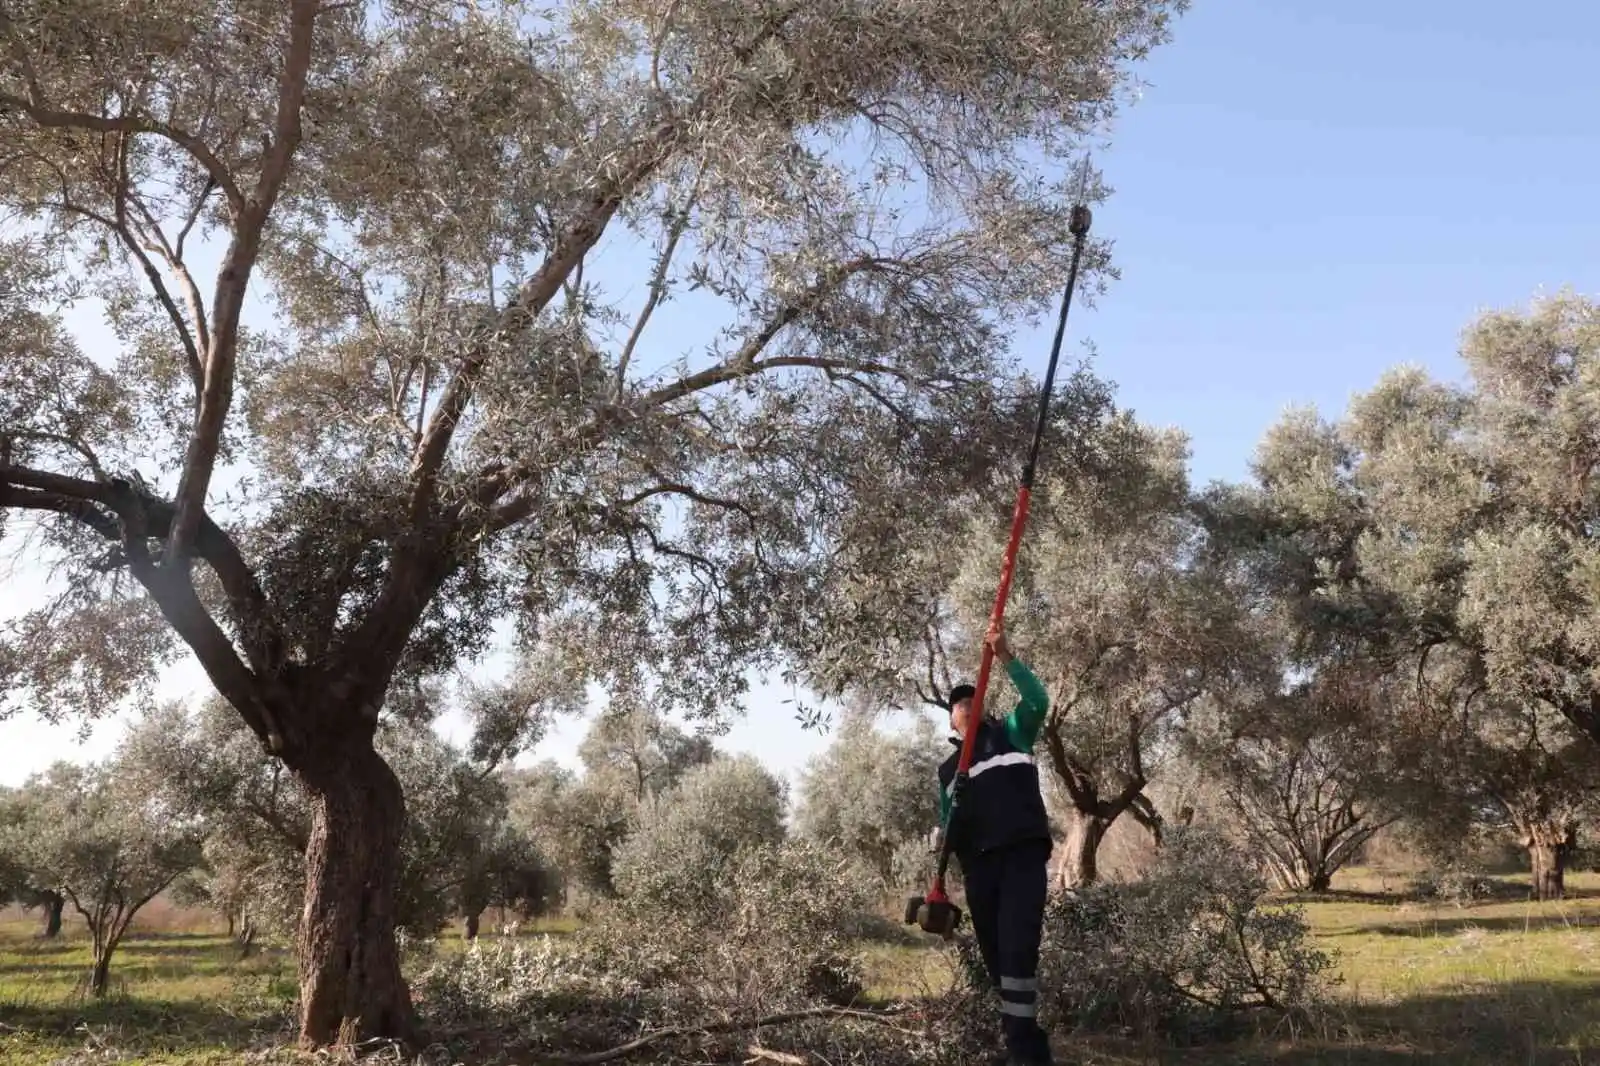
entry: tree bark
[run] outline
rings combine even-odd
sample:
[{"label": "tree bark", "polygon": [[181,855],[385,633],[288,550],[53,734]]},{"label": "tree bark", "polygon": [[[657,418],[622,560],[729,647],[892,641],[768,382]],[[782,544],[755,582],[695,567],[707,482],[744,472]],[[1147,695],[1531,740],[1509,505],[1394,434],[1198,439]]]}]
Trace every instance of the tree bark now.
[{"label": "tree bark", "polygon": [[109,984],[109,967],[113,950],[112,946],[106,946],[102,950],[96,951],[92,970],[89,990],[91,995],[96,998],[101,998],[106,994]]},{"label": "tree bark", "polygon": [[1320,868],[1312,872],[1308,882],[1308,890],[1315,893],[1326,893],[1330,890],[1332,874],[1324,868]]},{"label": "tree bark", "polygon": [[58,893],[52,892],[43,893],[43,907],[45,912],[44,927],[40,935],[45,939],[53,939],[59,936],[62,929],[65,898]]},{"label": "tree bark", "polygon": [[1526,835],[1524,841],[1529,853],[1531,876],[1531,896],[1536,901],[1554,901],[1564,898],[1564,877],[1567,864],[1575,848],[1575,831],[1568,827],[1555,825],[1539,825],[1532,828]]},{"label": "tree bark", "polygon": [[237,933],[233,937],[241,959],[249,957],[253,952],[257,929],[254,921],[247,911],[242,911]]},{"label": "tree bark", "polygon": [[1058,884],[1065,889],[1084,888],[1098,881],[1097,857],[1100,844],[1110,823],[1093,815],[1074,810],[1068,816],[1068,830],[1066,844],[1058,865]]},{"label": "tree bark", "polygon": [[481,912],[474,912],[466,915],[464,920],[465,928],[465,939],[471,941],[477,939],[479,934],[481,918]]},{"label": "tree bark", "polygon": [[312,796],[313,824],[306,856],[306,891],[299,938],[301,1016],[300,1043],[305,1049],[350,1044],[381,1037],[413,1045],[416,1033],[409,991],[401,971],[396,940],[396,898],[405,805],[398,779],[372,746],[370,735],[356,735],[337,745],[328,742],[308,759],[295,758],[290,764]]}]

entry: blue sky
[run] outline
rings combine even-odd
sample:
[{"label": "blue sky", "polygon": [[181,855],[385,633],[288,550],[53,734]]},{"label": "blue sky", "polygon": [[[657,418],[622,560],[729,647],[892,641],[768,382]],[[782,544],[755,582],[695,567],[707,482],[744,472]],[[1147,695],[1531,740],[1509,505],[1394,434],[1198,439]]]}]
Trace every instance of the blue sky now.
[{"label": "blue sky", "polygon": [[[1408,361],[1453,378],[1459,332],[1480,310],[1521,306],[1542,290],[1600,291],[1600,227],[1591,190],[1600,155],[1595,116],[1600,113],[1600,6],[1564,0],[1513,11],[1485,0],[1348,0],[1339,4],[1258,0],[1200,0],[1140,74],[1151,84],[1112,130],[1112,149],[1095,159],[1116,194],[1096,212],[1096,234],[1113,239],[1122,277],[1093,309],[1076,309],[1069,344],[1094,341],[1097,370],[1118,382],[1120,399],[1149,421],[1180,426],[1192,434],[1196,480],[1240,477],[1262,432],[1290,404],[1312,403],[1334,413],[1389,366]],[[801,731],[775,690],[761,690],[723,744],[791,772],[826,741]],[[12,783],[52,758],[101,753],[115,734],[102,728],[88,747],[78,746],[74,729],[20,720],[0,724],[0,783]],[[1046,326],[1018,338],[1022,358],[1041,371],[1050,337]],[[574,721],[557,730],[537,754],[565,756],[583,727]]]}]

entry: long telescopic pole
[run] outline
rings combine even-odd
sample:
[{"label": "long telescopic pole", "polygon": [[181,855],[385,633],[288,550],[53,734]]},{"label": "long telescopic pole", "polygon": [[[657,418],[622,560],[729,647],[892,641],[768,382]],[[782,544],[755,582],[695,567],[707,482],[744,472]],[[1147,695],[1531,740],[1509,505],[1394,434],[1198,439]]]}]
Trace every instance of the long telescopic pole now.
[{"label": "long telescopic pole", "polygon": [[[1053,386],[1086,237],[1092,224],[1092,213],[1082,201],[1072,209],[1069,225],[1074,241],[1069,271],[1040,398],[1038,416],[1026,462],[1021,475],[1009,537],[1003,558],[999,583],[990,619],[991,631],[1002,623],[1011,586],[1016,558],[1029,510],[1041,443],[1047,424]],[[982,721],[984,699],[991,674],[994,656],[993,649],[985,642],[965,733],[952,786],[952,800],[948,818],[941,830],[938,863],[932,886],[924,899],[929,904],[946,903],[945,879],[951,852],[949,828],[954,822],[972,761],[978,724]]]}]

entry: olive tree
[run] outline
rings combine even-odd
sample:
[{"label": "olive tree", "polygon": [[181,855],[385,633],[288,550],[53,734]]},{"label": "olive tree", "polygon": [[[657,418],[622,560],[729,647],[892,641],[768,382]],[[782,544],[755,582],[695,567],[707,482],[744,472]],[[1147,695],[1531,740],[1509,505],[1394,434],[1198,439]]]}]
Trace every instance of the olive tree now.
[{"label": "olive tree", "polygon": [[627,836],[634,804],[615,782],[580,776],[552,761],[524,770],[512,771],[511,816],[514,824],[526,833],[551,860],[560,878],[562,899],[568,905],[615,897],[611,860],[616,849]]},{"label": "olive tree", "polygon": [[108,991],[111,959],[135,916],[145,905],[200,861],[200,831],[192,821],[176,815],[130,784],[116,759],[90,767],[59,763],[23,786],[29,797],[25,842],[20,850],[21,863],[38,883],[50,885],[84,920],[91,936],[92,964],[88,991],[97,998]]},{"label": "olive tree", "polygon": [[716,754],[709,737],[691,733],[670,722],[651,704],[625,702],[609,706],[595,717],[577,748],[583,774],[579,776],[552,763],[510,773],[512,821],[553,863],[567,891],[575,889],[594,901],[615,897],[614,856],[633,827],[639,808],[672,788],[688,772],[711,761]]},{"label": "olive tree", "polygon": [[0,906],[15,903],[27,909],[36,909],[43,912],[43,923],[39,936],[51,940],[61,934],[66,898],[52,886],[39,880],[36,872],[29,869],[23,858],[29,846],[27,835],[37,820],[30,817],[30,793],[23,790],[0,788]]},{"label": "olive tree", "polygon": [[[1127,814],[1161,842],[1162,817],[1146,792],[1159,761],[1171,753],[1186,716],[1201,698],[1228,685],[1240,658],[1249,659],[1250,637],[1226,584],[1193,557],[1199,529],[1189,506],[1186,440],[1173,433],[1154,430],[1119,412],[1089,444],[1100,453],[1091,463],[1049,484],[1038,504],[1019,562],[1014,606],[1007,614],[1015,645],[1051,693],[1051,709],[1040,735],[1050,775],[1064,802],[1066,838],[1057,875],[1064,886],[1082,886],[1096,881],[1098,847],[1115,820]],[[978,619],[992,588],[998,553],[992,534],[969,548],[972,561],[987,563],[988,575],[969,568],[960,591],[969,618]]]},{"label": "olive tree", "polygon": [[1406,699],[1403,689],[1372,664],[1323,663],[1322,669],[1302,680],[1286,681],[1272,690],[1240,698],[1240,693],[1212,707],[1205,724],[1192,724],[1184,747],[1214,784],[1222,802],[1218,814],[1252,847],[1278,890],[1326,892],[1336,871],[1359,857],[1367,841],[1433,794],[1418,781],[1435,758],[1416,759],[1397,704]]},{"label": "olive tree", "polygon": [[1539,896],[1560,893],[1560,870],[1590,789],[1581,755],[1556,717],[1593,739],[1600,731],[1589,714],[1592,610],[1588,579],[1593,551],[1586,532],[1595,504],[1589,369],[1596,349],[1595,309],[1580,299],[1564,296],[1539,302],[1527,314],[1489,314],[1468,329],[1461,351],[1471,376],[1464,386],[1433,381],[1416,369],[1396,369],[1356,400],[1338,425],[1299,411],[1274,428],[1264,443],[1250,497],[1252,535],[1266,547],[1263,575],[1294,591],[1309,630],[1359,645],[1406,680],[1406,702],[1422,735],[1441,736],[1455,746],[1461,809],[1480,815],[1497,810],[1528,847]]},{"label": "olive tree", "polygon": [[798,835],[847,858],[886,892],[903,888],[910,871],[903,868],[908,850],[914,851],[927,839],[937,817],[937,768],[950,752],[926,719],[919,720],[913,729],[891,734],[875,726],[870,717],[855,715],[847,717],[832,743],[812,760],[801,776],[795,823]]},{"label": "olive tree", "polygon": [[[813,574],[844,547],[843,503],[913,466],[982,407],[1011,327],[1046,304],[1061,278],[1071,239],[1060,166],[1113,115],[1132,65],[1163,39],[1182,0],[1086,5],[832,2],[579,0],[560,6],[311,0],[21,0],[0,16],[0,201],[20,215],[34,244],[6,257],[0,387],[0,510],[44,518],[39,553],[64,566],[55,601],[13,623],[0,653],[8,694],[54,712],[97,713],[187,651],[261,744],[305,788],[311,811],[299,953],[302,1043],[412,1034],[413,1017],[393,938],[406,799],[373,741],[390,687],[447,671],[512,616],[526,638],[567,617],[597,681],[713,713],[746,677],[804,641]],[[107,350],[85,350],[60,315],[85,280],[113,326]],[[927,492],[947,493],[960,470],[934,465],[921,474]]]},{"label": "olive tree", "polygon": [[620,895],[631,902],[696,908],[717,893],[719,881],[743,851],[783,842],[787,789],[777,778],[752,756],[723,756],[689,771],[670,789],[638,807],[629,834],[613,855],[613,879]]}]

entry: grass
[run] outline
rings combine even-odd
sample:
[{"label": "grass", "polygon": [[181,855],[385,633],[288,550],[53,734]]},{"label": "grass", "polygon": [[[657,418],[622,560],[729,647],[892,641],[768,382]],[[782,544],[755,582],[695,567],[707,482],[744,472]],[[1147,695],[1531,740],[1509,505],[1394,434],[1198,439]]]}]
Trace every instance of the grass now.
[{"label": "grass", "polygon": [[[1186,1050],[1103,1041],[1064,1040],[1062,1060],[1088,1066],[1402,1066],[1579,1066],[1600,1063],[1600,877],[1576,874],[1569,882],[1576,898],[1554,905],[1508,900],[1465,907],[1417,904],[1374,892],[1338,892],[1305,904],[1320,943],[1339,954],[1340,998],[1330,1014],[1303,1031],[1269,1030],[1238,1044]],[[181,922],[136,929],[113,961],[113,995],[97,1003],[81,995],[90,955],[79,928],[57,944],[38,941],[32,920],[0,920],[0,1062],[10,1066],[115,1062],[191,1066],[274,1060],[268,1049],[287,1035],[294,994],[292,957],[270,948],[242,961],[228,938],[214,929],[181,930]],[[886,930],[864,946],[874,999],[915,997],[947,986],[951,972],[941,953]],[[570,923],[554,923],[544,932],[570,932]]]}]

